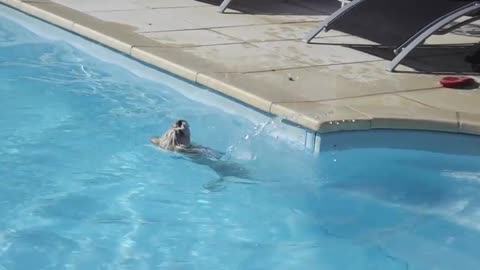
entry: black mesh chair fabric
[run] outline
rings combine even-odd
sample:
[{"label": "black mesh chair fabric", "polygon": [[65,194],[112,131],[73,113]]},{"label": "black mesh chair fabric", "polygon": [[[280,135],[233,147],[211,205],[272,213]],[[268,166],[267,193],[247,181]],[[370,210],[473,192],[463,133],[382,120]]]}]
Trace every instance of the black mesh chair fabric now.
[{"label": "black mesh chair fabric", "polygon": [[412,36],[430,23],[443,16],[455,10],[472,2],[477,2],[479,1],[456,0],[366,0],[366,1],[354,7],[346,14],[337,20],[329,29],[334,29],[372,41],[382,45],[395,47],[400,45]]}]

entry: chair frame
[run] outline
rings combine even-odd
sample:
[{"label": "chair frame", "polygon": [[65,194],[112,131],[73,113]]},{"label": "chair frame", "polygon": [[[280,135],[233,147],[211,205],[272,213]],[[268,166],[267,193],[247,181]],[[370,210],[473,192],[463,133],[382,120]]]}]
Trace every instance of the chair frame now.
[{"label": "chair frame", "polygon": [[[445,26],[459,18],[475,11],[480,10],[480,2],[472,2],[449,13],[443,16],[432,22],[416,33],[401,45],[394,50],[396,56],[390,63],[388,69],[390,71],[394,71],[395,69],[409,53],[413,50],[418,46],[424,43],[427,38],[434,34],[445,34],[468,23],[463,22],[448,28],[442,30]],[[477,15],[466,21],[470,23],[476,20],[480,19],[480,16]]]},{"label": "chair frame", "polygon": [[[480,19],[480,15],[476,15],[467,20],[450,27],[443,29],[445,26],[459,18],[466,15],[480,10],[480,1],[473,1],[475,2],[470,2],[461,7],[442,16],[433,21],[423,28],[414,34],[407,40],[393,50],[396,56],[390,63],[387,69],[392,72],[410,52],[425,41],[429,37],[434,34],[445,34],[465,25],[477,20]],[[307,34],[303,40],[307,43],[311,43],[314,38],[323,31],[328,32],[338,19],[347,14],[355,7],[363,3],[368,0],[354,0],[349,4],[344,6],[335,12],[327,19],[321,23],[318,27],[313,29]]]},{"label": "chair frame", "polygon": [[331,26],[339,19],[350,12],[354,7],[363,3],[368,0],[354,0],[349,4],[344,6],[337,10],[325,20],[316,28],[312,29],[306,36],[303,40],[307,43],[310,43],[319,33],[323,31],[327,32],[329,31]]}]

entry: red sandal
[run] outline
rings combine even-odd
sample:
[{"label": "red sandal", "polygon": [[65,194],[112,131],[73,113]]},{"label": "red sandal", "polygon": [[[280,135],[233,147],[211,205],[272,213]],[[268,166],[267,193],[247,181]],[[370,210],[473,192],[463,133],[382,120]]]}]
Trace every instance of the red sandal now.
[{"label": "red sandal", "polygon": [[442,85],[443,86],[447,88],[460,88],[464,86],[466,86],[474,82],[474,79],[469,77],[463,76],[447,76],[442,78],[441,78],[440,82]]}]

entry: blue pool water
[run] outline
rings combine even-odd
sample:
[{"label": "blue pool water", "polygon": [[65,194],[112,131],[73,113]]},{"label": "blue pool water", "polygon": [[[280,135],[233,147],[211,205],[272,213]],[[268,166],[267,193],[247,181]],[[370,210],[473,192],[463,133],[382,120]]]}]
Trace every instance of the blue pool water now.
[{"label": "blue pool water", "polygon": [[[340,133],[323,136],[320,155],[311,155],[301,147],[302,137],[281,123],[197,87],[141,65],[98,46],[0,6],[0,269],[252,269],[391,270],[417,270],[477,269],[480,262],[480,139],[476,137],[437,133],[376,131]],[[190,161],[180,155],[158,151],[147,142],[151,135],[158,135],[178,117],[190,120],[194,141],[226,153],[224,160],[208,166]],[[228,174],[224,181],[218,182],[218,172]]]}]

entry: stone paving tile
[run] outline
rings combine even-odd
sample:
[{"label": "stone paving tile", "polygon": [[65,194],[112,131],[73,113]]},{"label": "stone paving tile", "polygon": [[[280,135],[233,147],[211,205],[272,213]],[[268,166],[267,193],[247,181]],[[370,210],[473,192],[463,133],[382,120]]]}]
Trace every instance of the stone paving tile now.
[{"label": "stone paving tile", "polygon": [[385,70],[386,61],[362,63],[302,68],[264,72],[258,72],[242,74],[208,74],[220,80],[261,96],[273,102],[284,102],[323,101],[378,94],[438,88],[437,76],[431,75],[423,75],[404,73],[393,74]]},{"label": "stone paving tile", "polygon": [[[456,116],[454,111],[449,112],[430,107],[420,103],[392,94],[383,94],[381,95],[377,95],[328,101],[321,103],[337,106],[346,106],[355,110],[356,111],[368,116],[372,119],[371,124],[372,127],[383,128],[396,128],[402,125],[402,121],[411,121],[412,119],[421,120],[439,120],[439,117],[447,117],[453,126],[450,130],[455,131]],[[385,119],[394,119],[395,121],[389,127],[388,122],[385,124]]]},{"label": "stone paving tile", "polygon": [[[388,94],[386,95],[379,95],[330,101],[326,102],[313,102],[313,104],[308,104],[310,113],[312,113],[311,107],[320,106],[347,107],[365,116],[370,119],[370,128],[416,129],[439,130],[454,132],[458,132],[458,123],[455,111],[450,111],[429,107],[419,103],[394,95]],[[344,119],[337,120],[338,124],[342,125],[343,123],[355,118],[356,116],[349,117],[346,115]]]},{"label": "stone paving tile", "polygon": [[434,35],[429,38],[425,43],[426,44],[454,44],[477,43],[480,41],[478,36],[469,36],[451,33],[444,35]]},{"label": "stone paving tile", "polygon": [[[318,24],[316,23],[309,22],[303,23],[279,24],[264,25],[244,26],[238,27],[216,28],[210,29],[212,30],[248,42],[280,41],[283,40],[301,40],[306,34],[310,30]],[[335,31],[330,31],[325,34],[328,36],[332,36],[345,35],[345,34]]]},{"label": "stone paving tile", "polygon": [[356,130],[369,129],[371,126],[371,118],[348,107],[344,106],[339,106],[317,102],[299,103],[289,103],[273,104],[271,108],[271,113],[284,117],[292,122],[299,123],[313,130],[318,130],[322,132],[329,132],[345,130]]},{"label": "stone paving tile", "polygon": [[429,106],[403,97],[396,94],[380,94],[378,95],[374,95],[361,97],[357,97],[342,99],[327,101],[323,101],[322,104],[326,104],[338,106],[345,106],[356,109],[358,111],[362,111],[366,107],[385,107],[394,110],[401,108],[409,113],[414,113],[418,109],[428,108]]},{"label": "stone paving tile", "polygon": [[118,11],[89,13],[100,19],[111,22],[115,22],[130,25],[136,28],[136,32],[170,31],[175,30],[179,30],[200,28],[187,21],[184,17],[180,17],[173,12],[168,12],[164,10],[148,10]]},{"label": "stone paving tile", "polygon": [[343,46],[333,45],[314,45],[306,44],[301,41],[275,41],[271,42],[267,42],[253,43],[255,46],[269,50],[281,55],[289,57],[305,63],[309,65],[325,65],[340,64],[364,62],[381,61],[382,59],[369,54],[359,53],[355,50]]},{"label": "stone paving tile", "polygon": [[260,48],[247,44],[231,44],[229,45],[219,45],[198,47],[184,48],[183,51],[197,58],[203,59],[205,62],[204,70],[208,70],[221,73],[236,73],[253,72],[286,68],[304,67],[308,65],[303,63],[272,52],[268,50]]},{"label": "stone paving tile", "polygon": [[175,8],[194,7],[202,7],[209,6],[208,4],[193,0],[130,0],[133,2],[144,7],[151,8]]},{"label": "stone paving tile", "polygon": [[433,107],[453,111],[464,112],[476,114],[480,114],[480,89],[468,90],[462,90],[442,88],[437,88],[429,90],[401,93],[398,94],[398,95],[421,103]]},{"label": "stone paving tile", "polygon": [[[169,9],[155,9],[157,16],[170,16],[173,18],[184,20],[193,25],[192,29],[205,28],[223,27],[266,24],[271,23],[268,17],[256,16],[248,14],[221,14],[216,11],[216,7],[208,6],[209,7],[193,8]],[[175,19],[174,21],[171,23],[175,23]]]},{"label": "stone paving tile", "polygon": [[426,130],[454,132],[458,132],[458,122],[456,112],[447,111],[433,108],[419,108],[412,112],[399,108],[394,109],[386,107],[364,107],[361,112],[372,117],[371,128],[388,129],[403,129]]},{"label": "stone paving tile", "polygon": [[480,114],[474,114],[462,112],[461,111],[458,115],[459,119],[459,131],[463,133],[473,134],[478,135],[480,134],[480,127],[478,124],[480,118]]},{"label": "stone paving tile", "polygon": [[[446,129],[450,131],[456,132],[456,113],[429,107],[411,100],[392,94],[382,94],[370,96],[354,98],[348,98],[329,101],[317,102],[311,102],[277,103],[272,105],[272,113],[280,114],[295,122],[302,121],[310,123],[302,118],[308,118],[311,124],[319,125],[319,129],[325,132],[337,131],[342,130],[377,128],[398,128],[413,127],[437,130]],[[447,124],[440,120],[448,119]],[[422,124],[417,125],[412,123],[416,121]]]},{"label": "stone paving tile", "polygon": [[[30,3],[54,3],[56,0],[53,1],[49,0],[24,0],[21,2]],[[15,1],[9,0],[6,1],[9,2],[9,1],[13,3]],[[62,0],[58,0],[60,1]]]},{"label": "stone paving tile", "polygon": [[310,22],[314,22],[318,23],[322,20],[326,19],[329,15],[296,15],[292,14],[288,15],[280,15],[276,14],[278,15],[254,15],[267,21],[268,23],[273,24],[284,24],[291,23]]},{"label": "stone paving tile", "polygon": [[165,32],[160,32],[144,33],[143,35],[147,37],[162,43],[165,47],[191,47],[196,46],[215,45],[228,44],[239,43],[243,43],[242,41],[210,30],[198,29],[200,30],[171,31]]},{"label": "stone paving tile", "polygon": [[[135,58],[141,58],[142,61],[145,58],[159,58],[167,60],[175,63],[186,68],[193,70],[197,72],[201,71],[204,72],[213,72],[216,66],[212,65],[207,68],[204,59],[195,56],[184,52],[184,48],[170,47],[137,47],[132,49],[132,56]],[[139,57],[140,54],[143,57]],[[193,77],[193,82],[195,79]],[[211,68],[211,70],[208,69]]]},{"label": "stone paving tile", "polygon": [[128,10],[143,9],[143,6],[134,2],[130,0],[81,0],[82,1],[76,0],[52,0],[55,2],[74,9],[85,12],[105,11],[124,10]]},{"label": "stone paving tile", "polygon": [[204,64],[202,60],[181,52],[181,48],[169,48],[147,47],[142,48],[140,47],[133,47],[130,52],[131,56],[146,63],[159,67],[166,71],[188,80],[195,82],[198,74],[198,70],[200,70]]}]

